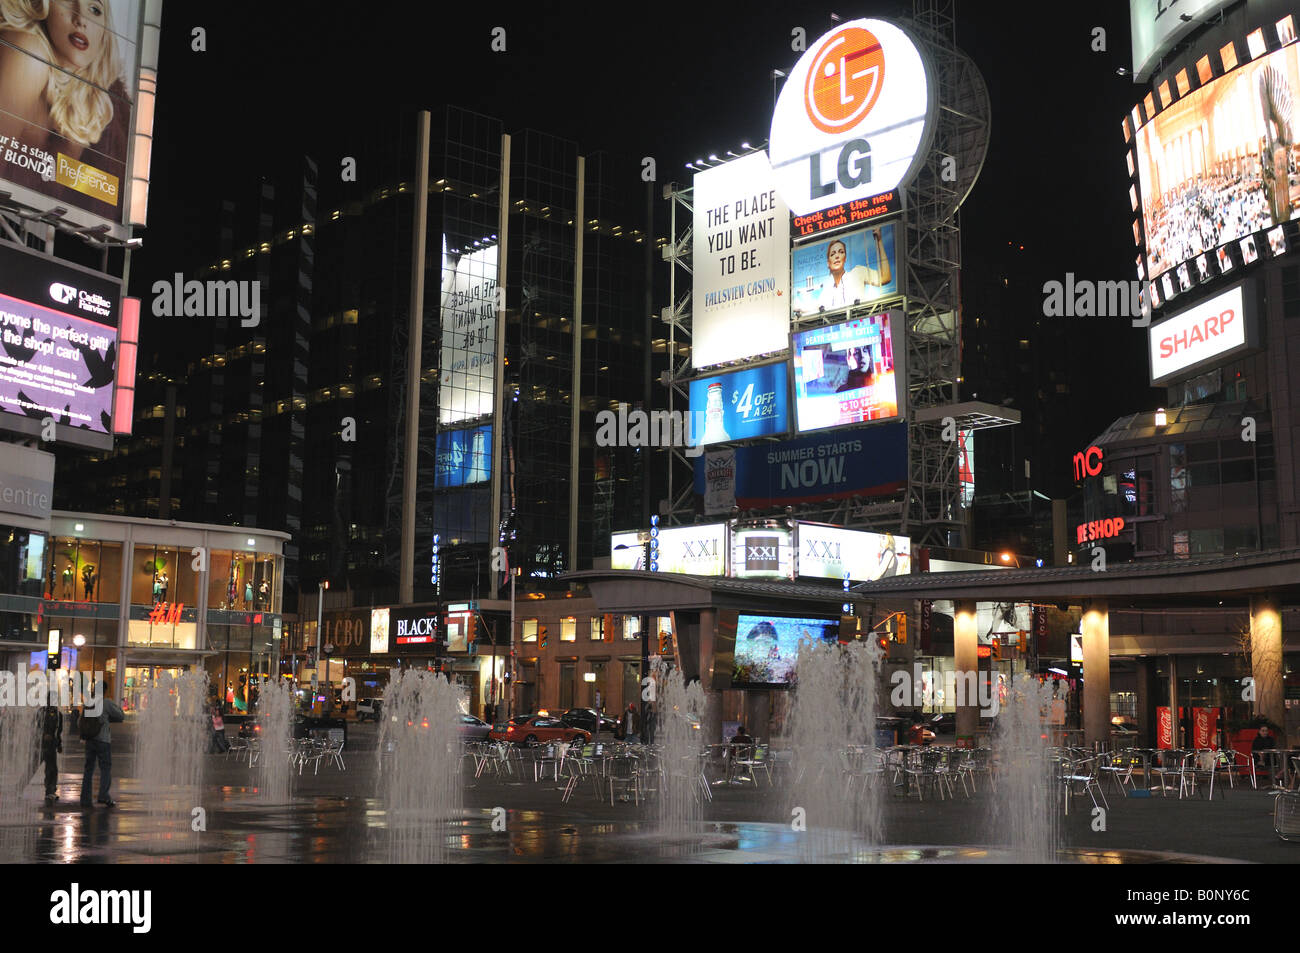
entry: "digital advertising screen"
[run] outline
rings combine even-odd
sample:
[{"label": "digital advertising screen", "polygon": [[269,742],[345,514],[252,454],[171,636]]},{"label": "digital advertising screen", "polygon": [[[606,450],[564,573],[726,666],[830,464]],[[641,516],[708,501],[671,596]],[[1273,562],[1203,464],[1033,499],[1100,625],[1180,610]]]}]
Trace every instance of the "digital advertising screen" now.
[{"label": "digital advertising screen", "polygon": [[795,379],[795,405],[797,429],[803,432],[851,424],[892,419],[901,416],[899,386],[895,371],[894,329],[903,319],[902,311],[890,311],[870,317],[795,333],[792,338],[792,355]]},{"label": "digital advertising screen", "polygon": [[442,333],[440,355],[439,422],[444,425],[480,418],[493,413],[496,347],[497,249],[496,244],[470,249],[450,249],[444,234],[441,300]]},{"label": "digital advertising screen", "polygon": [[137,0],[88,3],[71,0],[11,0],[0,5],[0,70],[6,79],[0,87],[0,178],[18,188],[12,193],[17,200],[36,207],[64,206],[90,213],[112,223],[122,223],[128,181],[127,156],[134,129],[133,109],[136,99],[137,45],[142,4]]},{"label": "digital advertising screen", "polygon": [[[29,419],[22,432],[39,432],[40,420],[51,416],[57,424],[98,435],[111,435],[118,329],[122,304],[120,283],[112,277],[71,266],[7,244],[0,244],[0,411]],[[15,427],[0,414],[0,426]]]},{"label": "digital advertising screen", "polygon": [[797,526],[798,549],[797,572],[798,576],[842,580],[847,575],[851,582],[871,581],[911,572],[911,545],[909,537],[850,530],[833,526],[800,522]]},{"label": "digital advertising screen", "polygon": [[[1300,46],[1293,44],[1244,64],[1175,101],[1138,130],[1136,136],[1143,221],[1146,234],[1146,275],[1152,281],[1207,252],[1222,263],[1216,249],[1300,216],[1300,181],[1295,174],[1297,125],[1292,105],[1300,91]],[[1263,238],[1241,251],[1244,259],[1256,257]],[[1175,294],[1171,279],[1162,285],[1166,299]]]},{"label": "digital advertising screen", "polygon": [[727,524],[714,524],[661,528],[658,533],[658,572],[689,574],[707,576],[721,576],[725,574]]},{"label": "digital advertising screen", "polygon": [[804,641],[831,642],[838,640],[841,621],[817,618],[746,614],[738,615],[735,640],[733,682],[736,686],[788,685],[793,681],[800,643]]},{"label": "digital advertising screen", "polygon": [[784,350],[789,342],[789,273],[790,211],[776,192],[773,175],[766,154],[758,152],[700,172],[694,176],[692,328],[692,367],[699,368]]},{"label": "digital advertising screen", "polygon": [[490,424],[475,428],[438,432],[436,440],[436,461],[435,488],[456,487],[489,481],[490,477],[492,444],[492,428]]},{"label": "digital advertising screen", "polygon": [[611,568],[619,570],[647,570],[646,545],[641,541],[641,533],[634,531],[611,534]]},{"label": "digital advertising screen", "polygon": [[832,312],[898,294],[898,273],[896,268],[895,223],[887,223],[845,233],[833,238],[797,246],[792,250],[791,311],[795,317],[824,312]]},{"label": "digital advertising screen", "polygon": [[373,608],[371,611],[369,648],[372,654],[383,654],[389,652],[390,608],[385,607],[381,608]]},{"label": "digital advertising screen", "polygon": [[763,528],[733,529],[731,535],[731,545],[730,576],[737,578],[777,578],[794,579],[794,559],[793,536],[790,530],[783,527]]},{"label": "digital advertising screen", "polygon": [[788,408],[788,377],[786,364],[781,362],[691,381],[689,390],[690,408],[697,431],[703,421],[702,433],[695,433],[695,446],[744,440],[749,438],[784,434],[789,431]]}]

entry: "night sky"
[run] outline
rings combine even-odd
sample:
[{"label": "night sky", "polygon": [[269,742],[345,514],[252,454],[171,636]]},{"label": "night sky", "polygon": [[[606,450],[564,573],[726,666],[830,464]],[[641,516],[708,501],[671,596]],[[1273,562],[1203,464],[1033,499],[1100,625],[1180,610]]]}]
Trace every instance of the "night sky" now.
[{"label": "night sky", "polygon": [[[133,261],[132,293],[147,293],[148,283],[185,263],[195,214],[226,196],[247,196],[253,178],[272,169],[272,157],[314,152],[325,175],[356,148],[356,127],[382,107],[452,103],[503,119],[508,132],[528,126],[576,140],[582,150],[656,156],[660,181],[689,181],[685,161],[767,140],[773,97],[771,69],[792,66],[791,29],[802,25],[811,41],[832,26],[831,11],[843,17],[907,15],[910,2],[796,8],[788,3],[702,4],[563,4],[465,4],[373,5],[377,19],[358,18],[356,6],[279,2],[271,4],[165,4],[150,209],[144,252]],[[1073,273],[1103,281],[1136,277],[1121,122],[1141,89],[1115,70],[1131,64],[1127,2],[1079,5],[957,1],[957,40],[986,78],[993,106],[991,147],[981,176],[962,213],[965,288],[1004,270],[1025,289]],[[1080,405],[1062,424],[1081,445],[1118,416],[1153,406],[1154,394],[1146,384],[1145,334],[1123,320],[1066,319],[1072,367],[1065,368]],[[1021,324],[1042,316],[1032,311],[987,317]],[[505,27],[507,52],[491,52],[491,31]],[[206,29],[206,52],[191,51],[191,29]],[[1090,49],[1095,26],[1106,28],[1107,52]],[[985,307],[966,293],[966,309]]]}]

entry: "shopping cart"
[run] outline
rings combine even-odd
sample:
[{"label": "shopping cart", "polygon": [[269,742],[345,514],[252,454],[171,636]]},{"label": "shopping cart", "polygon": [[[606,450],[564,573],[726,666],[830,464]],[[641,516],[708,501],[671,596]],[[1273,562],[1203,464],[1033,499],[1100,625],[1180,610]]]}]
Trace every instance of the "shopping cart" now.
[{"label": "shopping cart", "polygon": [[1276,793],[1274,825],[1275,832],[1283,841],[1300,841],[1300,792],[1290,792],[1282,791]]}]

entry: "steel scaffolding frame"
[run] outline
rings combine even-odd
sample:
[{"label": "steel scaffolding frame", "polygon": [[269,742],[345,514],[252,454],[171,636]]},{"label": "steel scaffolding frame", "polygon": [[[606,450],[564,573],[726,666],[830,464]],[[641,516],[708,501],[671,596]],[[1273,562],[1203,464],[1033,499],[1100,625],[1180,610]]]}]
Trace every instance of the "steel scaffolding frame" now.
[{"label": "steel scaffolding frame", "polygon": [[[915,544],[965,547],[969,520],[961,504],[957,440],[943,438],[946,430],[971,430],[1014,422],[959,408],[961,335],[960,318],[960,228],[956,211],[975,184],[987,153],[990,106],[986,87],[973,63],[956,48],[953,0],[914,0],[914,20],[908,23],[932,66],[935,123],[934,140],[919,170],[905,190],[903,217],[895,219],[903,296],[848,309],[834,316],[835,324],[901,308],[906,316],[905,374],[907,378],[908,482],[904,497],[894,500],[856,498],[770,509],[753,515],[785,513],[809,520],[880,531],[899,531],[912,537]],[[668,328],[668,410],[689,409],[690,358],[678,358],[678,349],[689,344],[691,333],[691,245],[693,229],[693,189],[666,185],[663,196],[670,201],[670,241],[662,250],[670,269],[670,304],[660,316]],[[659,508],[668,525],[694,522],[693,465],[679,448],[668,450],[668,497]],[[793,321],[792,331],[830,323],[820,314]],[[721,366],[715,372],[761,360],[766,356]],[[938,413],[951,406],[952,414]]]}]

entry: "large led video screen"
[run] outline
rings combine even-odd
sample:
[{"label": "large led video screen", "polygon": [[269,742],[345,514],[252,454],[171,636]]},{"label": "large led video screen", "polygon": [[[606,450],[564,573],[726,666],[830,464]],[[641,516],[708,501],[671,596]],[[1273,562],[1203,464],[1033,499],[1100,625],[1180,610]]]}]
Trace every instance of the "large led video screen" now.
[{"label": "large led video screen", "polygon": [[18,187],[13,197],[35,207],[61,205],[89,212],[115,224],[122,222],[129,175],[126,164],[134,126],[133,110],[136,97],[137,42],[142,4],[136,0],[6,0],[0,4],[0,150],[0,178]]},{"label": "large led video screen", "polygon": [[436,440],[436,457],[435,488],[455,487],[484,482],[490,479],[492,443],[492,429],[491,424],[468,429],[438,432]]},{"label": "large led video screen", "polygon": [[831,642],[839,640],[840,620],[741,613],[738,617],[735,642],[733,680],[735,686],[789,685],[794,679],[799,647],[802,641]]},{"label": "large led video screen", "polygon": [[493,244],[476,248],[448,248],[448,239],[444,234],[441,300],[442,331],[440,359],[439,422],[444,425],[485,417],[493,412],[496,348],[497,274],[497,246]]},{"label": "large led video screen", "polygon": [[891,311],[869,317],[795,333],[792,346],[795,380],[796,429],[803,432],[858,423],[887,420],[901,416],[898,381],[895,372],[894,327],[903,319],[902,311]]},{"label": "large led video screen", "polygon": [[694,175],[692,326],[692,367],[699,368],[784,350],[788,345],[790,210],[775,191],[775,181],[766,154],[757,152]]},{"label": "large led video screen", "polygon": [[693,427],[694,445],[701,446],[765,436],[785,434],[789,430],[788,411],[788,389],[786,364],[781,362],[691,381],[689,393]]},{"label": "large led video screen", "polygon": [[1300,48],[1293,44],[1237,68],[1170,105],[1139,130],[1136,136],[1143,219],[1146,234],[1147,276],[1151,281],[1193,258],[1282,222],[1300,217],[1300,181],[1297,177],[1297,118],[1293,104],[1300,91]]},{"label": "large led video screen", "polygon": [[796,247],[792,250],[791,311],[795,317],[839,310],[899,294],[895,248],[895,224],[889,223],[853,231],[830,239]]},{"label": "large led video screen", "polygon": [[[49,416],[57,424],[102,435],[110,435],[121,299],[120,283],[109,276],[60,263],[8,244],[0,244],[0,410],[31,419],[36,425]],[[17,429],[33,433],[31,425]]]}]

